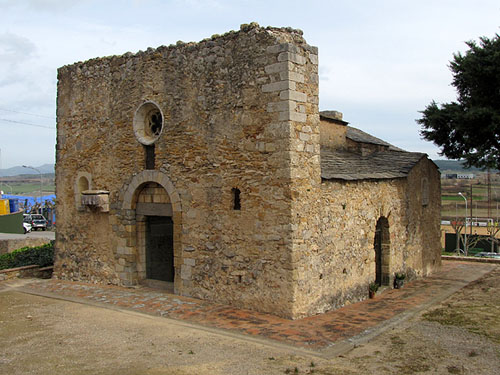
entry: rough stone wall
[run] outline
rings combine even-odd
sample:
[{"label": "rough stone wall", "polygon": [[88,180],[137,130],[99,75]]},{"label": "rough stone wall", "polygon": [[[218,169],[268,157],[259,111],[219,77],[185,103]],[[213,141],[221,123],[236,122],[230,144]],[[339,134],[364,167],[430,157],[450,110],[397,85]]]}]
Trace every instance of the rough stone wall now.
[{"label": "rough stone wall", "polygon": [[[141,226],[136,220],[133,204],[125,210],[124,203],[135,197],[127,188],[136,181],[134,176],[145,176],[145,149],[135,138],[132,127],[134,112],[145,100],[156,103],[164,115],[164,130],[155,145],[155,175],[179,197],[174,214],[175,289],[177,293],[223,302],[291,317],[293,281],[290,263],[291,225],[290,180],[296,177],[300,160],[290,153],[300,145],[308,157],[319,157],[317,94],[317,49],[307,45],[299,32],[289,29],[264,29],[252,25],[237,31],[200,42],[150,49],[145,52],[90,60],[61,68],[58,73],[58,123],[56,176],[58,228],[56,243],[55,277],[118,284],[139,283],[137,243]],[[78,172],[91,174],[92,189],[110,191],[110,213],[103,213],[78,209],[75,203],[75,179]],[[241,190],[241,210],[232,210],[232,188]],[[319,183],[319,172],[315,170],[315,180]]]},{"label": "rough stone wall", "polygon": [[[436,166],[425,157],[413,169],[408,178],[388,180],[347,182],[339,181],[324,181],[314,192],[308,201],[305,196],[301,202],[302,219],[298,225],[301,238],[296,240],[296,267],[295,272],[297,283],[294,317],[301,317],[320,313],[368,298],[368,284],[375,280],[375,256],[374,243],[377,221],[383,217],[389,221],[390,247],[389,265],[391,285],[395,272],[404,272],[410,279],[419,276],[425,276],[440,265],[439,230],[440,194],[440,177]],[[427,178],[430,187],[428,204],[422,207],[422,178]]]},{"label": "rough stone wall", "polygon": [[374,239],[377,220],[382,216],[388,219],[390,227],[391,245],[404,242],[400,237],[405,231],[403,212],[400,205],[405,196],[404,180],[392,181],[368,181],[350,182],[324,181],[315,191],[317,199],[309,200],[309,207],[302,203],[302,210],[307,210],[307,220],[300,220],[302,241],[297,240],[297,297],[295,315],[304,316],[319,313],[340,307],[344,304],[365,299],[368,292],[367,284],[375,279],[374,254]]},{"label": "rough stone wall", "polygon": [[429,158],[424,158],[413,168],[408,177],[408,200],[410,216],[409,224],[407,230],[408,236],[407,245],[407,264],[413,269],[416,276],[426,276],[441,265],[440,227],[441,211],[441,180],[439,171],[436,165]]},{"label": "rough stone wall", "polygon": [[338,124],[330,121],[324,120],[320,120],[320,145],[333,148],[346,148],[346,142],[347,144],[346,136],[346,132],[347,128],[346,125]]}]

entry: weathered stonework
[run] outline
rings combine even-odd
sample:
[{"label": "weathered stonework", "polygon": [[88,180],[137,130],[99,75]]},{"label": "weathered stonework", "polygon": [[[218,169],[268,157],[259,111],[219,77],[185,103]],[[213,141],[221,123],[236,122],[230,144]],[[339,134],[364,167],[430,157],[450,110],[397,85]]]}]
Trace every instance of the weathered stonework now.
[{"label": "weathered stonework", "polygon": [[[151,247],[156,239],[155,225],[172,231],[165,239],[173,269],[172,282],[176,293],[295,318],[318,313],[367,297],[367,284],[375,278],[374,231],[380,218],[387,218],[390,237],[384,269],[388,281],[398,271],[421,277],[439,265],[439,177],[436,167],[424,156],[401,176],[347,181],[323,176],[322,145],[346,150],[350,130],[338,129],[345,139],[325,144],[320,137],[320,115],[318,107],[318,50],[305,42],[299,30],[263,28],[251,23],[240,30],[199,42],[159,48],[133,54],[95,59],[58,69],[58,121],[56,183],[58,224],[54,278],[126,285],[141,283],[154,274]],[[422,180],[428,180],[428,203],[422,207]],[[80,199],[89,190],[109,192],[106,196]],[[377,145],[375,151],[383,151],[388,147]],[[95,209],[100,204],[110,210]],[[156,225],[151,218],[160,218]]]}]

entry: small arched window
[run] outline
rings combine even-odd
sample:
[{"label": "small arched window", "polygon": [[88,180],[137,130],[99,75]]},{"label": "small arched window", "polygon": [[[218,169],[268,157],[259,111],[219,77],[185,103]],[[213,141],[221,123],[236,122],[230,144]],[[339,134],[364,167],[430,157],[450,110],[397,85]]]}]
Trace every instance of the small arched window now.
[{"label": "small arched window", "polygon": [[91,174],[87,172],[78,172],[76,178],[74,187],[75,201],[77,209],[77,210],[81,210],[82,208],[81,197],[83,192],[91,189]]},{"label": "small arched window", "polygon": [[233,210],[241,210],[241,200],[240,196],[241,192],[238,188],[232,188],[233,207]]},{"label": "small arched window", "polygon": [[80,176],[80,177],[78,180],[78,193],[80,194],[84,191],[89,190],[89,183],[88,179],[84,176]]}]

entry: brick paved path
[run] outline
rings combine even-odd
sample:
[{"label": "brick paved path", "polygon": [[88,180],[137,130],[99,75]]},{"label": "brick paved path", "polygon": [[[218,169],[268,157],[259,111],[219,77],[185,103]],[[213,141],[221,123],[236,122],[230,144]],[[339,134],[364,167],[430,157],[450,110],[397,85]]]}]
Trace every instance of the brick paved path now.
[{"label": "brick paved path", "polygon": [[353,304],[327,313],[293,321],[270,315],[232,307],[191,298],[183,297],[144,287],[136,288],[117,287],[56,280],[35,280],[22,287],[21,291],[37,294],[88,301],[199,324],[205,326],[274,340],[299,347],[313,349],[324,349],[339,341],[358,335],[406,312],[415,311],[442,300],[452,293],[488,272],[497,266],[481,263],[451,262],[444,261],[441,270],[428,278],[407,283],[403,289],[385,291],[374,299]]}]

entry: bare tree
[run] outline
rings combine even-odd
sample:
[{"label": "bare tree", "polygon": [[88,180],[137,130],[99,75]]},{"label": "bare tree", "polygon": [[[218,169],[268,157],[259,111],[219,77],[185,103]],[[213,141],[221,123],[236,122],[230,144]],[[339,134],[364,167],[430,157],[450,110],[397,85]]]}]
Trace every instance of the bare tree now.
[{"label": "bare tree", "polygon": [[[462,235],[462,230],[466,226],[464,221],[455,220],[450,222],[453,229],[454,229],[456,236],[456,251],[459,256],[461,251],[466,257],[468,254],[468,250],[475,247],[479,242],[481,240],[481,236],[477,235],[478,234],[473,235],[465,236],[465,231]],[[460,242],[464,243],[464,250],[460,250]],[[466,241],[465,239],[466,236]]]},{"label": "bare tree", "polygon": [[491,244],[491,252],[494,252],[495,246],[496,244],[497,246],[497,251],[498,249],[498,244],[500,243],[500,239],[497,238],[497,235],[500,230],[500,227],[499,222],[494,222],[490,223],[489,221],[487,228],[488,235],[487,239]]},{"label": "bare tree", "polygon": [[[459,256],[460,254],[460,242],[464,243],[463,235],[461,234],[463,227],[464,229],[465,224],[463,221],[455,220],[454,220],[450,222],[453,229],[454,229],[456,237],[456,247],[455,251],[456,251]],[[464,252],[465,254],[465,249]]]},{"label": "bare tree", "polygon": [[465,254],[465,256],[468,256],[469,250],[475,248],[476,246],[481,240],[484,237],[475,233],[476,234],[467,236],[467,244]]}]

